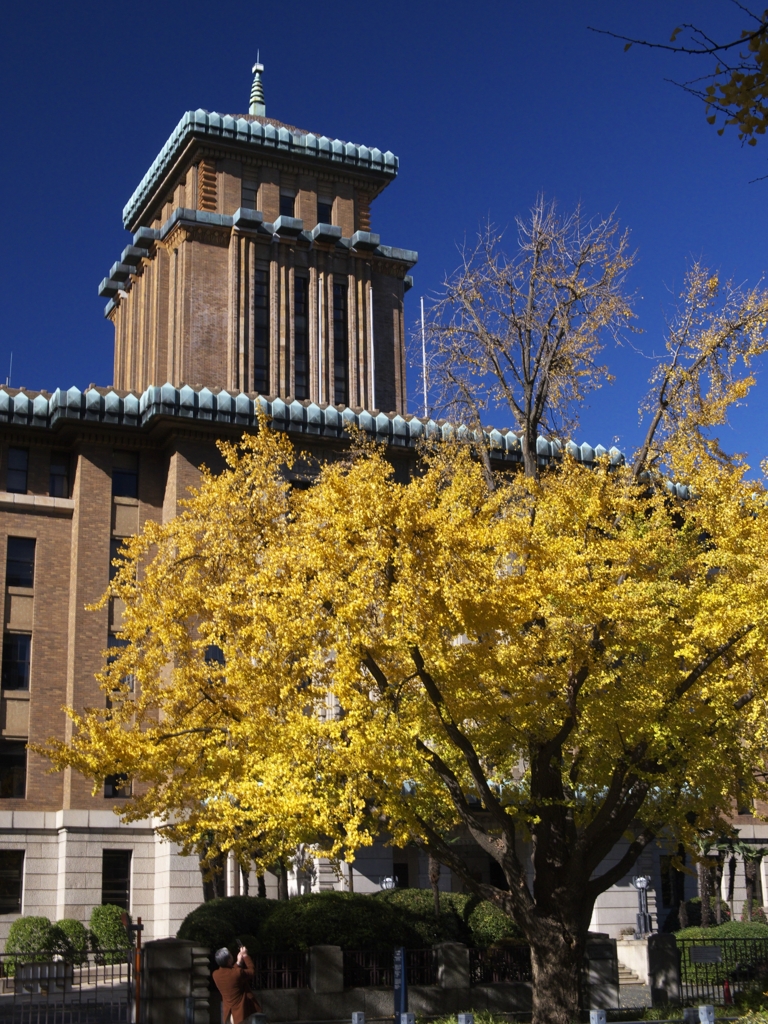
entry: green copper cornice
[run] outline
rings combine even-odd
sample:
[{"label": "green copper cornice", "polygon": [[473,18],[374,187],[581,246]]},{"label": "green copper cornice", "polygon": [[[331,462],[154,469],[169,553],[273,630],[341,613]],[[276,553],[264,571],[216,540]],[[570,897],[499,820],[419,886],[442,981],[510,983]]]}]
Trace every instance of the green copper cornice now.
[{"label": "green copper cornice", "polygon": [[130,230],[134,228],[139,217],[154,194],[155,190],[191,139],[226,140],[250,149],[261,149],[265,154],[275,152],[374,174],[385,179],[394,179],[398,169],[398,158],[391,152],[340,141],[285,127],[200,110],[185,113],[138,186],[123,210],[123,225]]}]

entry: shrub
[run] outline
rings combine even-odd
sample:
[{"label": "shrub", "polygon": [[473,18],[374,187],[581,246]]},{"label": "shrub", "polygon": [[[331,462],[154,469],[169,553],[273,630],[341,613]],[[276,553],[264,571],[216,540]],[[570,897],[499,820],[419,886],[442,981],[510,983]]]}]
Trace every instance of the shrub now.
[{"label": "shrub", "polygon": [[[278,901],[248,896],[233,896],[214,899],[199,906],[184,919],[177,934],[178,938],[189,940],[215,950],[226,946],[236,954],[236,939],[240,938],[252,953],[260,949],[262,925],[278,905]],[[254,944],[247,942],[246,935]]]},{"label": "shrub", "polygon": [[432,890],[404,889],[384,892],[375,895],[342,893],[333,891],[303,895],[284,902],[241,896],[214,899],[198,907],[187,916],[178,931],[178,938],[190,940],[214,950],[226,946],[235,955],[241,939],[250,952],[304,950],[315,944],[334,944],[346,949],[390,949],[401,944],[409,948],[422,948],[446,941],[453,941],[481,947],[519,937],[521,933],[507,917],[491,904],[463,893],[440,893],[440,919],[435,918]]},{"label": "shrub", "polygon": [[[686,901],[687,922],[689,927],[696,927],[701,925],[701,897],[695,897]],[[676,932],[680,929],[678,909],[673,909],[668,914],[663,927],[664,932]],[[728,903],[721,899],[721,917],[724,923],[730,920],[730,909]],[[715,901],[713,897],[711,901],[713,926],[715,928]]]},{"label": "shrub", "polygon": [[758,974],[757,980],[758,987],[748,989],[739,993],[735,1000],[738,1011],[741,1017],[753,1018],[753,1024],[768,1024],[768,1000],[762,990],[765,986],[765,977]]},{"label": "shrub", "polygon": [[[752,922],[766,923],[766,916],[765,911],[761,903],[757,899],[752,899]],[[745,899],[741,913],[741,921],[748,923],[747,912],[747,902]]]},{"label": "shrub", "polygon": [[676,936],[682,938],[694,938],[698,939],[705,938],[764,938],[768,937],[768,924],[759,922],[750,923],[746,922],[728,921],[719,926],[709,928],[691,927],[677,931]]},{"label": "shrub", "polygon": [[4,952],[14,955],[16,963],[34,963],[45,962],[62,953],[65,942],[63,933],[45,916],[25,916],[19,918],[11,924]]},{"label": "shrub", "polygon": [[66,942],[67,947],[63,957],[68,961],[77,965],[81,965],[86,962],[90,943],[90,936],[88,931],[80,921],[73,919],[61,919],[56,925]]},{"label": "shrub", "polygon": [[470,930],[467,923],[467,905],[476,899],[465,894],[440,892],[440,917],[436,919],[434,911],[434,897],[431,889],[396,889],[377,894],[375,901],[390,905],[399,924],[396,930],[401,944],[414,948],[426,948],[441,942],[450,941],[471,944]]},{"label": "shrub", "polygon": [[472,907],[468,917],[468,923],[470,934],[470,944],[477,947],[484,948],[511,939],[522,939],[522,932],[511,919],[489,901],[476,901]]},{"label": "shrub", "polygon": [[279,903],[264,923],[260,936],[262,949],[268,951],[300,951],[317,944],[334,944],[346,949],[391,950],[394,945],[417,945],[418,940],[403,923],[390,902],[367,895],[326,891],[306,895]]},{"label": "shrub", "polygon": [[762,1010],[748,1010],[747,1012],[738,1018],[736,1024],[768,1024],[768,1011]]},{"label": "shrub", "polygon": [[90,919],[90,928],[99,960],[105,963],[117,963],[125,961],[128,952],[132,945],[131,939],[122,922],[122,916],[125,912],[122,908],[110,904],[93,907]]}]

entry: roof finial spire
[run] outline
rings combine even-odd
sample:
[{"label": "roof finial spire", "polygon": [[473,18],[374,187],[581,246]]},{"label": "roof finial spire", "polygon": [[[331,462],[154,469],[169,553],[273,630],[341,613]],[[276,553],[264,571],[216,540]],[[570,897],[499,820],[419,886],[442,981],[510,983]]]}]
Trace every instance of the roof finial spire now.
[{"label": "roof finial spire", "polygon": [[265,107],[263,90],[261,76],[264,70],[264,66],[259,61],[260,51],[257,51],[257,60],[252,69],[254,76],[250,97],[249,115],[265,117]]}]

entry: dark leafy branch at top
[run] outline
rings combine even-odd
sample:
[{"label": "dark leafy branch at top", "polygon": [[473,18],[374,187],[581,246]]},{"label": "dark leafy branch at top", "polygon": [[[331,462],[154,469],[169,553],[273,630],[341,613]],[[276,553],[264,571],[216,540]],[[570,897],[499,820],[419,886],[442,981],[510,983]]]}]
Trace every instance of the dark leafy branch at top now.
[{"label": "dark leafy branch at top", "polygon": [[625,43],[625,51],[636,45],[684,55],[715,59],[714,67],[704,76],[687,81],[673,83],[705,102],[708,123],[715,124],[721,114],[724,119],[717,132],[722,135],[726,126],[736,126],[741,141],[753,146],[757,144],[757,136],[765,134],[768,123],[768,9],[759,14],[736,2],[736,6],[753,22],[736,38],[723,41],[714,39],[698,25],[686,22],[675,28],[668,43],[626,36],[604,29],[589,26],[591,31],[610,36]]}]

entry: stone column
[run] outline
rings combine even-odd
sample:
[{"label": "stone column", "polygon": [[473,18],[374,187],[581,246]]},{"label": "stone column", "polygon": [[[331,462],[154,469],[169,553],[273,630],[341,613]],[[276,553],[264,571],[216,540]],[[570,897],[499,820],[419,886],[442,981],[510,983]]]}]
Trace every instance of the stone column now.
[{"label": "stone column", "polygon": [[145,1024],[209,1024],[210,949],[199,947],[190,941],[174,939],[162,939],[147,943],[145,947],[142,1000],[145,1004]]},{"label": "stone column", "polygon": [[439,943],[435,948],[437,955],[437,984],[444,989],[470,989],[470,971],[469,950],[467,946],[461,943],[451,942]]},{"label": "stone column", "polygon": [[343,992],[344,986],[343,953],[342,948],[334,945],[316,945],[310,947],[309,953],[310,973],[310,989],[316,993],[330,993]]},{"label": "stone column", "polygon": [[652,1005],[677,1004],[681,1001],[680,958],[674,934],[656,934],[648,936],[648,983],[650,988]]},{"label": "stone column", "polygon": [[590,934],[586,944],[582,974],[583,1009],[592,1009],[614,1008],[619,1005],[618,963],[616,941],[603,934]]}]

